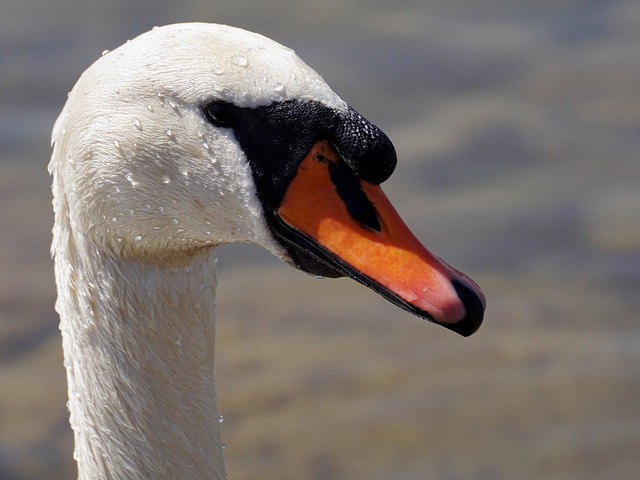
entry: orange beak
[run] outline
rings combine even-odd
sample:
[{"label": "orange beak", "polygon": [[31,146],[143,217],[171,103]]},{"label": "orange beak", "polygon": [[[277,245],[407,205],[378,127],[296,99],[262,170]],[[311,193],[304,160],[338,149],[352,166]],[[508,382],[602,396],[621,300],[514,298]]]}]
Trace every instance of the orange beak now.
[{"label": "orange beak", "polygon": [[479,287],[469,278],[430,253],[414,236],[397,213],[379,186],[359,180],[328,142],[322,141],[315,144],[299,166],[295,176],[287,188],[283,201],[275,214],[285,226],[303,239],[306,245],[312,245],[315,256],[325,263],[375,290],[389,300],[410,312],[444,326],[465,336],[474,333],[481,324],[485,306],[485,298]]}]

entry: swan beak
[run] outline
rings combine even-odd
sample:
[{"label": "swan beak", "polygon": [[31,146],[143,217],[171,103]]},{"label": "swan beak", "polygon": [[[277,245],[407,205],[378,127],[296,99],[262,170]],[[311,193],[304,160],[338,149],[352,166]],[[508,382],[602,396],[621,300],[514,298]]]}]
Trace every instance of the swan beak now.
[{"label": "swan beak", "polygon": [[405,310],[441,325],[464,336],[470,335],[478,329],[482,321],[485,307],[485,298],[479,287],[469,278],[430,253],[415,237],[392,206],[380,187],[358,179],[340,156],[328,142],[322,141],[315,144],[299,166],[296,175],[288,186],[282,202],[275,215],[287,231],[288,240],[338,271],[366,285]]}]

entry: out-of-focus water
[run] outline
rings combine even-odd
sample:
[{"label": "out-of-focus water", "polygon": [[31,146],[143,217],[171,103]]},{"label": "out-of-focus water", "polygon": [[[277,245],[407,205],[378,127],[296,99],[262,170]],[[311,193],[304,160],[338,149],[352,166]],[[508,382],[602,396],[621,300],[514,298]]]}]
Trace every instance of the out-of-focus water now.
[{"label": "out-of-focus water", "polygon": [[0,480],[70,478],[74,470],[65,403],[65,385],[48,248],[51,220],[47,167],[50,129],[76,78],[99,54],[156,25],[191,20],[227,23],[259,31],[295,49],[347,102],[388,133],[396,145],[400,164],[385,190],[421,241],[482,284],[489,301],[485,325],[468,340],[410,317],[348,280],[316,281],[290,269],[257,248],[245,245],[221,248],[217,366],[230,478],[292,479],[555,478],[561,479],[635,478],[640,468],[640,317],[640,5],[634,1],[505,2],[498,0],[367,2],[360,0],[308,4],[290,1],[180,2],[93,2],[10,0],[3,2],[0,21]]}]

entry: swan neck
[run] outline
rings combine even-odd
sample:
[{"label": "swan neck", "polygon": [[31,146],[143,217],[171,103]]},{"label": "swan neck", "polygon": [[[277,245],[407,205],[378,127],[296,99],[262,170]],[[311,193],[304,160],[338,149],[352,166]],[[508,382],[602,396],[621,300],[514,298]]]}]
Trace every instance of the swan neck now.
[{"label": "swan neck", "polygon": [[156,478],[189,479],[224,479],[225,475],[214,374],[215,306],[215,256],[212,251],[199,251],[178,266],[149,265],[120,258],[83,243],[86,239],[61,238],[62,234],[56,238],[67,247],[55,257],[58,288],[57,309],[60,315],[68,382],[70,419],[75,438],[75,455],[79,478],[140,479]]}]

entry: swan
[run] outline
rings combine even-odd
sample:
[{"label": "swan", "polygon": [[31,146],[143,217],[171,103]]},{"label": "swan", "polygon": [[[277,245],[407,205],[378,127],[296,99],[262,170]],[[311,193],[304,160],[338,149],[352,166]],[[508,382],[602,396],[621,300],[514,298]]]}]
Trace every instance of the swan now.
[{"label": "swan", "polygon": [[395,170],[396,153],[388,137],[349,106],[291,50],[263,36],[229,26],[195,23],[158,27],[103,55],[80,76],[53,128],[51,162],[54,220],[52,247],[68,389],[70,421],[74,436],[79,479],[224,479],[225,475],[214,374],[215,304],[216,277],[214,247],[231,242],[254,242],[303,272],[319,277],[352,277],[405,310],[467,336],[476,331],[482,320],[486,299],[474,282],[427,251],[409,231],[378,186]]}]

